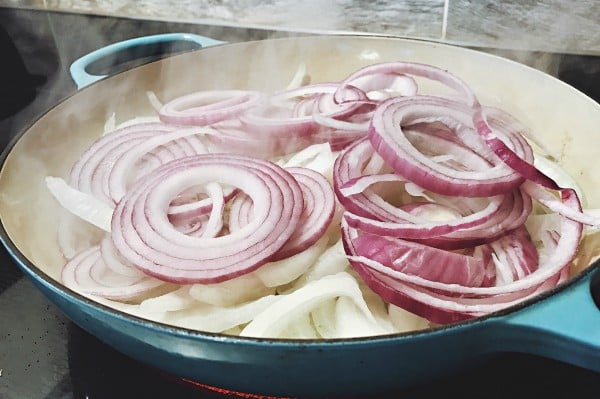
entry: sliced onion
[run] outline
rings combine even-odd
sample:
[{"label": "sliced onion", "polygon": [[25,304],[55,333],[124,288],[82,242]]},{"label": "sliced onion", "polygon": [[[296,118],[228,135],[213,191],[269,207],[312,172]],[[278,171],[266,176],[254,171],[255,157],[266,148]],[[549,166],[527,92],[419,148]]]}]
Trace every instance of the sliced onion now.
[{"label": "sliced onion", "polygon": [[240,336],[261,337],[277,337],[298,314],[306,314],[317,305],[329,299],[344,296],[351,298],[361,310],[372,320],[372,316],[363,298],[357,283],[349,274],[343,272],[332,276],[325,277],[309,284],[287,295],[280,295],[281,299],[255,317],[241,332]]},{"label": "sliced onion", "polygon": [[105,231],[93,225],[86,222],[66,209],[63,209],[59,214],[57,226],[57,243],[62,254],[66,260],[70,260],[79,253],[93,246],[98,245],[105,235]]},{"label": "sliced onion", "polygon": [[[396,97],[382,103],[375,112],[369,130],[369,139],[375,150],[398,174],[430,191],[446,195],[456,195],[468,197],[476,197],[497,195],[517,187],[523,180],[522,176],[503,163],[499,158],[485,170],[476,169],[471,165],[465,165],[461,168],[452,168],[432,160],[413,145],[404,133],[402,126],[426,122],[450,121],[458,126],[468,125],[474,112],[463,103],[437,97],[413,96],[411,97]],[[459,144],[447,141],[446,150],[464,147]]]},{"label": "sliced onion", "polygon": [[131,148],[148,138],[175,130],[175,128],[159,123],[152,123],[148,124],[138,124],[120,129],[103,136],[91,145],[82,155],[72,167],[70,177],[70,184],[75,188],[86,193],[93,194],[100,200],[104,200],[108,203],[112,202],[110,198],[106,193],[107,190],[101,184],[99,175],[103,175],[107,174],[112,164],[110,160],[111,156],[116,148]]},{"label": "sliced onion", "polygon": [[[158,164],[163,164],[175,159],[182,157],[206,153],[207,149],[198,139],[197,134],[206,132],[206,129],[191,129],[181,129],[150,138],[132,148],[120,149],[117,156],[113,151],[111,159],[114,161],[108,174],[106,180],[108,187],[109,194],[113,201],[118,202],[127,190],[131,174],[131,170],[135,170],[136,165],[144,155],[153,153],[152,151],[164,145],[170,153],[161,157],[158,152],[159,160]],[[135,174],[134,181],[142,177],[159,165],[156,165],[143,169]],[[173,156],[170,154],[174,151],[170,148],[176,144],[181,146],[183,150],[180,154]]]},{"label": "sliced onion", "polygon": [[272,295],[267,295],[256,300],[229,307],[219,307],[207,305],[203,306],[197,306],[177,312],[173,312],[165,315],[162,321],[169,324],[181,327],[197,330],[211,332],[224,332],[240,325],[244,325],[255,318],[259,314],[272,305],[282,299],[278,296]]},{"label": "sliced onion", "polygon": [[[300,219],[303,221],[281,249],[271,257],[270,261],[275,262],[297,254],[312,246],[325,234],[333,217],[335,206],[335,200],[333,192],[327,180],[319,173],[307,168],[294,167],[285,169],[291,173],[300,185],[304,198],[304,208]],[[230,212],[230,231],[235,232],[247,225],[250,221],[253,213],[254,203],[247,196],[233,202]]]},{"label": "sliced onion", "polygon": [[314,327],[314,329],[320,338],[330,339],[335,338],[338,336],[336,329],[336,319],[335,315],[336,309],[337,298],[333,298],[323,302],[312,310],[310,314],[310,318]]},{"label": "sliced onion", "polygon": [[407,332],[420,330],[425,329],[430,327],[429,322],[425,319],[407,311],[400,307],[390,304],[388,308],[388,313],[390,317],[391,321],[398,332]]},{"label": "sliced onion", "polygon": [[195,300],[189,294],[189,286],[183,286],[176,290],[159,296],[146,299],[140,303],[140,311],[152,313],[168,312],[172,312],[187,309],[191,307],[195,304]]},{"label": "sliced onion", "polygon": [[318,241],[325,233],[333,218],[335,207],[335,198],[332,190],[327,180],[320,174],[310,169],[298,167],[294,167],[285,169],[290,172],[299,183],[304,196],[304,208],[301,216],[302,222],[286,243],[271,259],[271,261],[276,261],[296,254],[310,247]]},{"label": "sliced onion", "polygon": [[327,246],[328,242],[328,237],[324,235],[316,242],[302,251],[296,254],[277,261],[272,261],[262,266],[254,272],[258,278],[262,281],[265,286],[270,287],[277,287],[292,282],[305,273],[308,268],[315,263],[316,259],[321,255]]},{"label": "sliced onion", "polygon": [[270,139],[278,137],[284,137],[290,139],[296,137],[303,138],[311,135],[317,132],[319,127],[310,113],[299,114],[298,109],[294,110],[295,99],[308,95],[313,96],[313,95],[335,91],[336,86],[326,85],[314,85],[316,86],[303,87],[280,93],[264,99],[259,106],[251,108],[240,117],[244,131],[260,137]]},{"label": "sliced onion", "polygon": [[226,203],[233,199],[237,193],[236,190],[230,188],[216,187],[210,184],[205,186],[195,187],[180,194],[170,205],[168,211],[169,219],[175,223],[189,222],[200,216],[204,216],[210,213],[213,207],[213,199],[210,194],[216,195],[218,201]]},{"label": "sliced onion", "polygon": [[49,176],[45,180],[48,188],[57,201],[66,209],[80,218],[105,231],[110,232],[110,227],[113,210],[113,208],[105,203],[96,199],[95,197],[75,189],[68,185],[63,179]]},{"label": "sliced onion", "polygon": [[[261,337],[327,338],[391,333],[469,319],[507,308],[565,281],[573,264],[585,223],[592,229],[600,229],[600,217],[582,211],[576,183],[537,160],[524,136],[533,136],[515,118],[501,110],[482,106],[470,87],[451,73],[429,65],[394,61],[362,68],[340,81],[302,86],[307,70],[300,68],[288,89],[272,94],[235,90],[197,92],[162,105],[154,95],[149,97],[161,120],[135,118],[116,127],[115,116],[105,126],[109,132],[90,147],[72,169],[70,184],[49,178],[48,185],[61,204],[82,219],[111,232],[104,240],[95,236],[89,241],[94,247],[72,258],[62,273],[66,284],[87,295],[143,302],[130,310],[135,314],[189,328]],[[450,96],[419,92],[416,79],[430,79],[451,89]],[[340,236],[330,225],[341,223],[341,241],[326,248]],[[184,284],[178,290],[166,282]],[[330,170],[335,151],[341,151]],[[185,130],[182,125],[204,126]]]},{"label": "sliced onion", "polygon": [[267,286],[260,280],[254,272],[229,280],[214,284],[193,284],[189,290],[189,295],[200,302],[222,307],[232,306],[254,300],[266,295],[274,294],[274,289]]},{"label": "sliced onion", "polygon": [[[215,283],[251,272],[265,263],[284,245],[296,229],[303,207],[302,189],[291,174],[269,162],[241,156],[214,154],[183,158],[164,165],[134,185],[116,207],[112,221],[113,242],[123,257],[148,274],[167,281],[183,283]],[[252,222],[232,234],[213,238],[201,238],[187,236],[175,230],[168,220],[165,211],[175,195],[193,185],[215,181],[221,182],[233,187],[238,187],[250,197],[254,205]]]},{"label": "sliced onion", "polygon": [[68,262],[63,269],[61,276],[63,283],[68,287],[78,292],[87,294],[100,296],[104,298],[116,300],[127,300],[136,298],[153,290],[165,284],[164,282],[147,276],[135,277],[130,277],[115,273],[107,268],[101,257],[99,247],[96,246],[80,253]]},{"label": "sliced onion", "polygon": [[393,330],[384,328],[373,318],[367,317],[363,311],[350,299],[346,297],[341,297],[336,301],[335,318],[336,333],[335,338],[344,338],[370,336],[380,335],[392,333]]},{"label": "sliced onion", "polygon": [[486,270],[491,259],[477,258],[472,256],[439,249],[425,245],[405,240],[368,234],[361,234],[353,240],[352,245],[355,251],[355,256],[368,258],[400,273],[418,276],[424,279],[445,284],[455,284],[467,287],[479,287],[485,279]]},{"label": "sliced onion", "polygon": [[[350,263],[370,287],[387,301],[419,315],[433,322],[443,324],[471,318],[511,306],[560,283],[568,273],[569,266],[575,255],[581,235],[582,225],[562,217],[560,224],[560,236],[555,246],[546,251],[551,251],[551,255],[546,255],[546,261],[536,271],[517,281],[499,286],[483,287],[468,287],[456,284],[445,284],[398,272],[367,257],[352,256],[357,253],[353,241],[359,236],[359,232],[343,224],[344,245],[350,256]],[[577,207],[577,203],[571,199],[568,206]]]},{"label": "sliced onion", "polygon": [[123,259],[118,253],[109,235],[102,240],[100,247],[100,251],[102,259],[105,265],[114,272],[118,274],[130,277],[141,277],[145,275],[142,272],[134,267],[128,262]]},{"label": "sliced onion", "polygon": [[460,97],[468,104],[472,104],[475,100],[472,90],[461,80],[455,76],[441,69],[431,65],[417,63],[403,62],[389,62],[376,64],[364,67],[349,75],[345,80],[341,82],[339,91],[335,93],[335,100],[338,102],[344,102],[343,91],[347,86],[366,76],[381,75],[416,76],[432,80],[437,81],[455,90]]},{"label": "sliced onion", "polygon": [[160,108],[159,113],[160,118],[163,122],[178,125],[186,125],[205,126],[236,117],[255,104],[261,97],[260,93],[252,91],[228,90],[220,91],[202,91],[176,98],[165,104]]},{"label": "sliced onion", "polygon": [[[108,135],[103,136],[92,145],[75,164],[71,171],[71,185],[78,190],[94,195],[98,199],[113,205],[121,197],[125,186],[161,164],[177,158],[207,152],[205,148],[196,136],[199,130],[191,129],[179,130],[174,127],[156,123],[145,123],[122,128]],[[121,172],[114,173],[115,165],[120,165]]]},{"label": "sliced onion", "polygon": [[340,239],[321,254],[317,260],[311,266],[294,284],[295,288],[303,286],[311,282],[316,281],[326,276],[336,274],[345,271],[349,268],[349,264],[343,245],[342,240]]}]

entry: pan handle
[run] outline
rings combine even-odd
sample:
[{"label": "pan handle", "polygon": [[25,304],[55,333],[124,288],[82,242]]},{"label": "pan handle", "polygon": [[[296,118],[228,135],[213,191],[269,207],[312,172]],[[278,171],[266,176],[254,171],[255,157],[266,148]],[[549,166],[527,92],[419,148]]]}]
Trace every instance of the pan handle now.
[{"label": "pan handle", "polygon": [[571,286],[543,300],[524,308],[520,311],[507,315],[500,319],[502,325],[493,335],[501,339],[494,346],[498,349],[523,352],[544,356],[600,372],[600,269],[595,267],[573,282]]},{"label": "pan handle", "polygon": [[90,64],[120,51],[148,45],[181,41],[185,41],[195,43],[202,47],[206,47],[225,43],[225,42],[194,34],[186,33],[167,33],[140,37],[117,42],[98,49],[87,54],[74,61],[69,68],[70,74],[78,89],[80,89],[90,84],[107,76],[108,75],[95,75],[88,73],[87,69]]}]

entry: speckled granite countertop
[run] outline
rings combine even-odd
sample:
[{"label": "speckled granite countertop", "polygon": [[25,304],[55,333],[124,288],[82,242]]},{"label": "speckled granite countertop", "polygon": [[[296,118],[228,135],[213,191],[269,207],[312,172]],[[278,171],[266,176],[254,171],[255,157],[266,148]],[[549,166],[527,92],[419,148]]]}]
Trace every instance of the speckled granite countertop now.
[{"label": "speckled granite countertop", "polygon": [[147,19],[220,25],[226,25],[305,32],[328,33],[365,33],[429,39],[472,46],[477,46],[507,50],[519,50],[583,54],[600,54],[600,1],[594,0],[567,1],[563,0],[339,0],[332,1],[316,0],[157,0],[0,0],[0,6],[39,9]]}]

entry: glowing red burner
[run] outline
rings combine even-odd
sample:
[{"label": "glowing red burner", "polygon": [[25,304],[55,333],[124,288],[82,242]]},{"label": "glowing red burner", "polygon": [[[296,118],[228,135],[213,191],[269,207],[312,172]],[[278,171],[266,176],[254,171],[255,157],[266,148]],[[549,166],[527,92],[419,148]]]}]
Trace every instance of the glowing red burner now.
[{"label": "glowing red burner", "polygon": [[224,396],[230,397],[234,397],[248,399],[294,399],[290,397],[269,396],[257,394],[247,393],[216,387],[209,385],[197,382],[189,379],[183,378],[179,378],[180,381],[203,389],[209,390]]}]

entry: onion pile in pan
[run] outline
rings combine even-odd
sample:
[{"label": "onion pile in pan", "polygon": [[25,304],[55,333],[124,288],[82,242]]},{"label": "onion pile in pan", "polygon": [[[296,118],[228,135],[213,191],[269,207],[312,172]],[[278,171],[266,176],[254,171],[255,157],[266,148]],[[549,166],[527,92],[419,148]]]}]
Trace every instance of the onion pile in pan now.
[{"label": "onion pile in pan", "polygon": [[[464,81],[434,66],[402,62],[368,65],[339,82],[295,85],[273,94],[242,90],[204,91],[173,99],[163,105],[152,94],[158,117],[136,119],[111,127],[76,161],[68,181],[48,176],[47,185],[58,201],[69,211],[59,227],[58,239],[67,261],[61,277],[69,288],[96,300],[146,318],[198,330],[259,337],[328,338],[388,334],[473,318],[503,309],[567,280],[587,224],[592,231],[600,226],[600,219],[583,212],[577,189],[558,165],[535,154],[526,137],[528,129],[503,110],[483,106]],[[444,94],[420,93],[418,79],[432,80],[448,87]],[[535,165],[543,164],[546,175]]]}]

